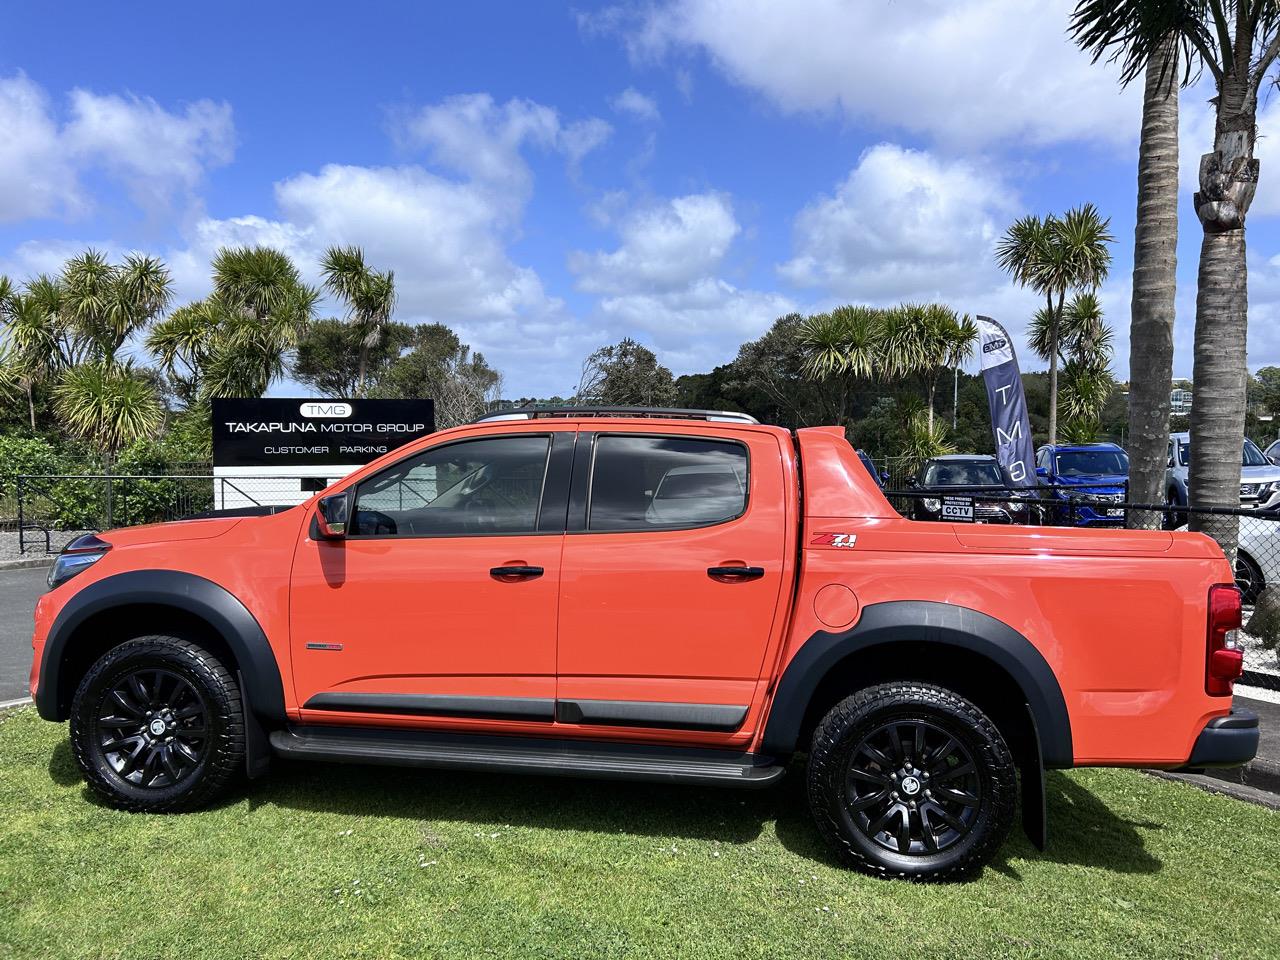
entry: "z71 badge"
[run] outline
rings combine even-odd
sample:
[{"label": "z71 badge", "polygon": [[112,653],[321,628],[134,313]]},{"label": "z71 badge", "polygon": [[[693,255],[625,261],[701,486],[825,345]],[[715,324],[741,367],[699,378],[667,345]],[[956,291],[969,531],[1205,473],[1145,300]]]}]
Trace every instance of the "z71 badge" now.
[{"label": "z71 badge", "polygon": [[822,533],[814,536],[809,545],[818,546],[828,546],[840,548],[853,548],[857,540],[856,534],[846,533]]}]

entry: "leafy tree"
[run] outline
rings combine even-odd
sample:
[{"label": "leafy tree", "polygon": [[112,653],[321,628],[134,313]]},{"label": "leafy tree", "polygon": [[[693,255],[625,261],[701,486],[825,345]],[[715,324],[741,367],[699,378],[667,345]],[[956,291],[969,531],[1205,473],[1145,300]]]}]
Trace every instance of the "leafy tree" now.
[{"label": "leafy tree", "polygon": [[1019,285],[1030,288],[1044,297],[1048,337],[1047,350],[1049,362],[1049,443],[1056,443],[1057,429],[1059,351],[1057,346],[1067,293],[1078,290],[1095,291],[1106,278],[1110,262],[1107,246],[1114,239],[1109,232],[1109,219],[1102,218],[1093,204],[1085,204],[1060,216],[1025,216],[1012,224],[997,245],[997,262]]},{"label": "leafy tree", "polygon": [[807,372],[808,355],[800,333],[807,322],[801,314],[789,314],[778,319],[761,338],[742,344],[734,361],[714,372],[715,394],[700,402],[685,405],[714,409],[742,409],[762,420],[793,428],[829,423],[845,423],[853,400],[847,393],[848,379],[840,377],[819,384]]},{"label": "leafy tree", "polygon": [[373,387],[370,395],[391,398],[430,398],[434,400],[437,427],[441,429],[468,422],[488,411],[501,393],[502,376],[489,366],[482,354],[474,352],[443,324],[425,324],[413,328],[413,339],[409,350],[390,363],[385,373]]},{"label": "leafy tree", "polygon": [[575,403],[593,403],[607,405],[666,407],[673,405],[677,396],[674,379],[668,368],[660,364],[652,351],[630,338],[625,338],[616,344],[599,348],[585,360],[575,398]]},{"label": "leafy tree", "polygon": [[376,392],[379,383],[391,365],[414,341],[414,327],[393,321],[385,324],[379,344],[365,348],[362,343],[364,339],[351,324],[335,319],[323,319],[311,323],[299,339],[292,371],[293,379],[308,385],[326,397],[354,397],[360,388],[362,375],[359,364],[365,363],[364,376],[368,389]]},{"label": "leafy tree", "polygon": [[[1112,351],[1112,333],[1104,320],[1099,300],[1094,293],[1076,294],[1064,307],[1056,347],[1061,370],[1060,407],[1071,430],[1063,436],[1073,442],[1092,442],[1101,430],[1101,413],[1114,389],[1115,382],[1110,370]],[[1043,360],[1049,360],[1049,351],[1053,347],[1050,316],[1042,308],[1033,319],[1029,332],[1029,341],[1034,352]]]},{"label": "leafy tree", "polygon": [[363,252],[359,247],[328,247],[321,264],[326,288],[348,305],[348,320],[354,328],[359,345],[358,359],[357,388],[362,393],[366,386],[366,376],[370,352],[378,348],[384,340],[396,299],[393,271],[380,272],[373,270],[366,264]]},{"label": "leafy tree", "polygon": [[[1130,460],[1129,497],[1133,502],[1154,503],[1163,498],[1169,426],[1175,313],[1178,186],[1179,78],[1185,85],[1194,56],[1187,35],[1176,30],[1176,4],[1106,0],[1080,0],[1072,16],[1072,32],[1077,42],[1097,60],[1105,56],[1122,64],[1121,81],[1125,86],[1143,74],[1144,94],[1139,145],[1131,316],[1128,423],[1126,445]],[[1132,510],[1127,522],[1131,527],[1152,526],[1159,518]]]}]

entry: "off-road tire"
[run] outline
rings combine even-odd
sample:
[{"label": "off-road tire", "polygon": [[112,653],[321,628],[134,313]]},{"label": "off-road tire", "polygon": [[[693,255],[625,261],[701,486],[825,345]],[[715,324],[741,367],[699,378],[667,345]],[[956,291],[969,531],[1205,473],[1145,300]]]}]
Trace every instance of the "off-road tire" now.
[{"label": "off-road tire", "polygon": [[[90,667],[78,687],[72,703],[70,733],[73,755],[91,790],[111,807],[134,812],[168,813],[203,808],[223,795],[244,771],[246,745],[241,695],[233,675],[217,657],[192,641],[177,636],[149,635],[132,639],[109,650]],[[203,708],[204,738],[195,741],[197,760],[181,759],[183,773],[174,782],[138,785],[123,777],[110,760],[102,741],[114,739],[103,712],[126,713],[107,702],[113,690],[135,675],[164,677],[161,687],[186,685],[184,701],[189,711],[193,693]],[[174,721],[170,732],[181,738],[185,721]],[[173,779],[167,774],[154,780]],[[143,699],[129,696],[130,702]]]},{"label": "off-road tire", "polygon": [[[945,688],[921,682],[897,682],[868,687],[836,703],[815,730],[808,760],[807,783],[811,811],[822,836],[844,862],[864,872],[880,877],[927,881],[959,880],[977,871],[991,859],[1008,834],[1014,818],[1017,790],[1016,767],[1011,753],[999,730],[977,706]],[[966,798],[977,797],[966,831],[952,831],[954,838],[940,850],[938,836],[924,818],[935,821],[938,808],[960,809],[953,803],[924,799],[929,777],[913,776],[913,796],[919,797],[919,813],[907,823],[928,831],[934,850],[921,843],[921,851],[900,853],[865,832],[873,825],[870,814],[862,824],[851,804],[864,802],[848,785],[855,780],[862,785],[866,762],[875,767],[871,775],[879,777],[882,764],[861,750],[868,738],[896,735],[896,730],[914,730],[913,723],[940,745],[923,750],[927,762],[933,752],[946,749],[946,736],[954,740],[957,750],[942,759],[944,773],[935,773],[934,785],[940,787],[962,764],[956,761],[962,754],[973,760],[974,774],[966,779],[973,789],[956,791]],[[897,798],[905,781],[900,770],[892,774]],[[906,804],[886,799],[883,807],[871,807],[871,814]],[[882,790],[874,785],[853,787],[871,792]],[[913,741],[900,744],[909,756]]]}]

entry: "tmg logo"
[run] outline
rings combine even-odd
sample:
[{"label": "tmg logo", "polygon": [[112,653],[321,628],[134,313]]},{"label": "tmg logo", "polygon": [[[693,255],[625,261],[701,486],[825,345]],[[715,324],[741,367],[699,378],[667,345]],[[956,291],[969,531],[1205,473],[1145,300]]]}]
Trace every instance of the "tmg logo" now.
[{"label": "tmg logo", "polygon": [[352,407],[350,403],[334,401],[316,401],[314,402],[305,402],[300,405],[300,412],[303,417],[312,418],[349,418],[352,414]]}]

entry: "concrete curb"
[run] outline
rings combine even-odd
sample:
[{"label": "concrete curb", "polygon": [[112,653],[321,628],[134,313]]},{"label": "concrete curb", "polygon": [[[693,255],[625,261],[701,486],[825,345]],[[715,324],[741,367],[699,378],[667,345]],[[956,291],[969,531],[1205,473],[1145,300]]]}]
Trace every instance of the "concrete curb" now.
[{"label": "concrete curb", "polygon": [[33,702],[31,697],[26,697],[4,701],[0,701],[0,710],[19,707],[31,704]]},{"label": "concrete curb", "polygon": [[1280,795],[1247,783],[1222,779],[1208,775],[1180,773],[1150,769],[1143,772],[1156,778],[1184,783],[1209,793],[1227,796],[1274,810],[1280,811]]},{"label": "concrete curb", "polygon": [[57,555],[42,555],[33,557],[26,557],[10,560],[0,560],[0,571],[15,569],[35,568],[51,566]]}]

